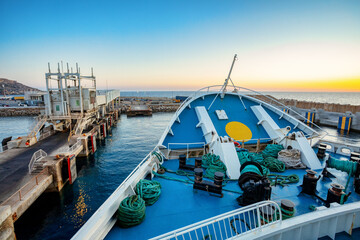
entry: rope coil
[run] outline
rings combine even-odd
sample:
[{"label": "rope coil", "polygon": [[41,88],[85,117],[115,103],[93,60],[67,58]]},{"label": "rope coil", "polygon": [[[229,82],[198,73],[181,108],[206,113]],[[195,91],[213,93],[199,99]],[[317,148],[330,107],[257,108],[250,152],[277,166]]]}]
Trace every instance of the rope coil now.
[{"label": "rope coil", "polygon": [[306,167],[301,161],[301,154],[299,150],[295,149],[285,150],[286,149],[282,150],[278,153],[278,160],[279,160],[285,164],[286,168],[306,168]]},{"label": "rope coil", "polygon": [[132,195],[132,196],[125,198],[121,203],[118,209],[118,222],[120,226],[126,228],[134,226],[139,224],[144,220],[145,216],[145,201],[140,197],[136,195]]},{"label": "rope coil", "polygon": [[269,145],[268,144],[264,150],[263,152],[262,150],[262,154],[265,158],[268,157],[272,157],[277,158],[278,154],[278,152],[279,152],[285,148],[281,145],[277,144],[270,144]]},{"label": "rope coil", "polygon": [[206,170],[204,176],[205,177],[213,180],[215,172],[223,172],[225,177],[227,169],[225,164],[221,161],[219,156],[214,154],[209,153],[202,156],[202,166],[207,169]]},{"label": "rope coil", "polygon": [[137,184],[135,190],[136,194],[144,200],[146,204],[146,206],[152,205],[159,199],[161,192],[161,184],[157,181],[153,180],[141,179]]}]

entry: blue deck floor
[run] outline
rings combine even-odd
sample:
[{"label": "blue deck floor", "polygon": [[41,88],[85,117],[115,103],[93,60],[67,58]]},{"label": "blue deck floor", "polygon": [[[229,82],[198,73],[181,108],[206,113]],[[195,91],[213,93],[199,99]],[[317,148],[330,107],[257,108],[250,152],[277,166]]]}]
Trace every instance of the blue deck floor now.
[{"label": "blue deck floor", "polygon": [[[223,191],[224,196],[221,198],[211,195],[207,192],[199,190],[193,190],[192,184],[188,184],[156,177],[154,178],[162,184],[162,191],[160,199],[152,206],[146,206],[146,216],[144,222],[137,226],[126,229],[114,226],[108,235],[106,239],[148,239],[208,218],[239,208],[236,198],[241,194]],[[272,188],[271,200],[279,203],[281,199],[288,199],[294,202],[296,206],[296,215],[298,215],[310,212],[310,205],[320,206],[323,205],[321,201],[311,196],[300,194],[303,175],[305,174],[305,170],[288,170],[281,174],[285,175],[296,174],[300,177],[299,183],[289,185],[284,187],[276,186]],[[347,178],[347,174],[333,169],[329,169],[336,177],[336,179],[319,179],[318,186],[319,196],[326,199],[327,190],[332,182],[336,182],[345,185]],[[165,161],[164,166],[169,169],[177,171],[178,167],[178,160]],[[241,190],[236,181],[227,184],[224,188],[240,192]],[[353,192],[347,202],[360,201],[359,195]],[[164,173],[168,176],[185,179],[187,178],[170,173]],[[351,181],[348,189],[352,189],[352,181]]]}]

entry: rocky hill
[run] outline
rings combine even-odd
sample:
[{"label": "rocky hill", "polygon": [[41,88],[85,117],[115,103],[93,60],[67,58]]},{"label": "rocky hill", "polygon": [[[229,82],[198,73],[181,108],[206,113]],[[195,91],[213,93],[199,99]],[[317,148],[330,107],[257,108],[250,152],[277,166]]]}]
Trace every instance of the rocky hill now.
[{"label": "rocky hill", "polygon": [[24,94],[24,91],[39,91],[38,89],[27,86],[20,83],[14,80],[4,79],[6,78],[0,78],[0,95],[3,96],[4,94],[4,88],[5,90],[6,95],[19,95]]}]

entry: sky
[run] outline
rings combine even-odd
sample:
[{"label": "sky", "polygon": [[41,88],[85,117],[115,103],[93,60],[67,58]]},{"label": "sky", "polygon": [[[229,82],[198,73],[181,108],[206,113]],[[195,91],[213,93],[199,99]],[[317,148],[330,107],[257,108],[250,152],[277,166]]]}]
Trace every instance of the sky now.
[{"label": "sky", "polygon": [[53,72],[57,70],[57,63],[62,61],[75,68],[75,64],[79,63],[81,74],[88,75],[93,66],[98,88],[114,88],[124,90],[192,90],[211,85],[222,84],[227,76],[234,54],[238,55],[231,77],[236,85],[260,91],[360,91],[360,1],[356,0],[337,1],[329,0],[238,0],[234,1],[224,0],[189,1],[185,0],[117,1],[42,0],[44,1],[0,0],[0,77],[15,80],[33,87],[45,89],[45,74],[49,61]]}]

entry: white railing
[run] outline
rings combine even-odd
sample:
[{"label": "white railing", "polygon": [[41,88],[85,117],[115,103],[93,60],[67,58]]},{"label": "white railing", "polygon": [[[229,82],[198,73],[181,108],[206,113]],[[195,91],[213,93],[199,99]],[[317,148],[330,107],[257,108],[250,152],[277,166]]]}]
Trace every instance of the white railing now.
[{"label": "white railing", "polygon": [[206,143],[204,142],[196,142],[194,143],[168,143],[168,148],[169,152],[171,151],[176,152],[177,149],[171,149],[170,145],[175,145],[186,146],[186,149],[187,157],[188,159],[189,148],[190,150],[190,145],[202,145],[200,146],[204,149],[203,150],[205,154],[205,147]]},{"label": "white railing", "polygon": [[39,116],[35,118],[35,124],[32,126],[31,131],[28,135],[28,138],[35,137],[38,132],[42,126],[46,123],[47,119],[47,118],[43,116]]},{"label": "white railing", "polygon": [[47,153],[41,149],[40,149],[34,153],[32,157],[28,166],[29,174],[31,174],[34,164],[40,160],[46,157],[47,155]]},{"label": "white railing", "polygon": [[[301,215],[288,219],[275,227],[265,227],[260,230],[253,233],[245,234],[237,239],[263,239],[261,240],[270,239],[282,240],[295,239],[319,239],[325,237],[328,239],[336,239],[336,233],[346,232],[350,234],[356,229],[360,227],[360,202],[355,202],[353,203],[347,203],[343,205],[340,205],[336,203],[331,203],[330,208],[322,207],[318,207],[316,211]],[[352,235],[348,239],[358,239],[356,236]]]},{"label": "white railing", "polygon": [[77,142],[70,147],[65,148],[65,147],[58,150],[60,152],[57,152],[58,155],[62,155],[69,156],[76,153],[78,149],[82,147],[82,143],[80,139],[78,139]]},{"label": "white railing", "polygon": [[82,146],[81,140],[76,140],[78,141],[69,148],[69,152],[72,153],[76,151],[74,150],[76,150],[80,147]]},{"label": "white railing", "polygon": [[[289,110],[289,114],[291,113],[301,120],[308,121],[304,116],[280,102],[275,99],[261,93],[247,88],[236,86],[232,86],[228,85],[227,88],[227,92],[236,94],[240,97],[247,95],[250,95],[246,97],[254,99],[258,101],[263,101],[249,96],[252,94],[260,95],[267,99],[269,103],[264,103],[272,108],[278,111],[282,111],[278,107],[284,108]],[[210,93],[219,93],[222,89],[223,85],[213,85],[202,88],[195,92],[184,101],[182,103],[176,111],[172,119],[166,128],[163,135],[160,139],[159,144],[162,144],[165,138],[167,133],[170,131],[171,127],[185,107],[190,103],[196,98],[204,95]],[[329,134],[313,122],[310,122],[314,128],[316,128],[319,132],[313,130],[316,136],[313,135],[309,137],[316,137],[321,135],[320,132],[325,134]],[[301,124],[305,126],[307,124],[301,123]],[[273,106],[272,104],[276,105],[278,106]],[[233,91],[229,90],[233,89]]]},{"label": "white railing", "polygon": [[54,131],[49,131],[47,132],[46,132],[40,135],[39,140],[38,138],[39,141],[44,139],[54,134]]},{"label": "white railing", "polygon": [[20,201],[22,201],[28,197],[27,194],[36,187],[43,181],[47,179],[46,178],[50,176],[49,172],[47,167],[44,169],[29,180],[17,191],[6,200],[0,204],[0,206],[2,206],[9,205],[13,207],[14,206]]},{"label": "white railing", "polygon": [[326,140],[331,141],[340,142],[350,144],[356,145],[356,146],[360,147],[360,139],[354,139],[340,136],[332,135],[327,135],[320,139],[326,141]]},{"label": "white railing", "polygon": [[[227,239],[240,237],[243,234],[252,232],[257,230],[277,223],[281,223],[282,219],[281,214],[275,214],[281,212],[280,208],[277,203],[270,201],[264,201],[241,208],[204,220],[156,237],[150,240],[165,239],[180,239],[184,240],[191,239]],[[267,212],[267,208],[274,213],[271,218],[266,216],[263,212]]]},{"label": "white railing", "polygon": [[[277,100],[259,92],[247,88],[236,86],[232,86],[228,85],[227,87],[228,91],[226,92],[232,92],[238,94],[239,96],[244,95],[250,95],[246,93],[249,92],[253,94],[255,94],[260,95],[265,98],[269,101],[269,104],[275,104],[289,110],[289,114],[291,112],[293,113],[303,120],[307,120],[306,118],[294,110],[288,107],[282,103],[278,101]],[[195,92],[190,96],[183,102],[175,113],[177,117],[180,110],[180,109],[190,101],[195,98],[199,96],[201,96],[205,93],[217,93],[221,90],[223,85],[211,85],[213,86],[209,86],[202,88]],[[321,128],[317,125],[311,122],[309,123],[311,123],[317,128],[321,130]],[[229,91],[232,87],[233,91]],[[244,92],[242,93],[238,92],[240,91]]]}]

